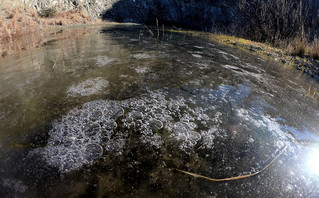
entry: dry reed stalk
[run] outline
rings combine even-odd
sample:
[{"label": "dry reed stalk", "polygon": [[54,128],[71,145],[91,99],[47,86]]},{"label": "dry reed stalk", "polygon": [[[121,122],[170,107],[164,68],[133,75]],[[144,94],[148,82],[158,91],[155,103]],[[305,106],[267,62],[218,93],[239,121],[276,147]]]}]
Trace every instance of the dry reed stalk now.
[{"label": "dry reed stalk", "polygon": [[16,30],[15,34],[17,37],[21,37],[22,35],[22,28],[20,27],[19,26]]},{"label": "dry reed stalk", "polygon": [[3,29],[3,35],[4,33],[3,37],[6,41],[7,40],[11,38],[11,32],[9,28],[7,27],[9,26],[5,26]]},{"label": "dry reed stalk", "polygon": [[237,176],[228,178],[224,178],[218,179],[211,178],[194,173],[188,172],[189,171],[185,171],[178,169],[174,169],[177,171],[190,175],[194,177],[201,178],[211,181],[218,182],[226,181],[230,181],[242,179],[254,176],[259,174],[263,172],[264,171],[280,157],[282,153],[286,150],[287,146],[285,145],[281,151],[276,156],[272,161],[263,168],[260,170],[254,173],[245,175]]},{"label": "dry reed stalk", "polygon": [[57,23],[56,19],[52,20],[50,20],[52,21],[48,24],[53,25],[55,26]]},{"label": "dry reed stalk", "polygon": [[18,44],[17,44],[14,46],[16,52],[17,51],[21,51],[22,49],[20,45]]},{"label": "dry reed stalk", "polygon": [[14,19],[13,17],[11,21],[12,27],[12,29],[16,29],[17,23],[17,19],[15,16]]},{"label": "dry reed stalk", "polygon": [[42,25],[47,26],[48,24],[46,20],[43,20],[42,23]]}]

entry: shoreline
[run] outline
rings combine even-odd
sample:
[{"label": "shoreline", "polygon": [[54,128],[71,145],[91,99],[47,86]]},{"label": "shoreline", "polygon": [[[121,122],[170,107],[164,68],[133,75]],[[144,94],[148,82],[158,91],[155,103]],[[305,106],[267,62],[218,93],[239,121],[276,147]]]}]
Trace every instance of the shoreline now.
[{"label": "shoreline", "polygon": [[[0,59],[15,53],[33,48],[38,48],[54,39],[66,39],[70,37],[56,37],[56,33],[62,30],[66,30],[67,31],[73,28],[88,28],[96,26],[114,25],[115,24],[121,25],[127,23],[121,23],[104,21],[100,19],[93,19],[89,16],[84,15],[81,10],[69,10],[61,13],[57,13],[55,17],[50,18],[40,17],[38,12],[29,8],[15,7],[11,9],[5,8],[1,8],[0,17],[0,25],[2,32],[0,28]],[[188,30],[175,30],[171,29],[170,31],[186,34],[193,36],[200,37],[225,45],[237,48],[271,61],[291,67],[295,67],[296,69],[319,82],[319,61],[309,58],[292,55],[290,49],[282,49],[271,46],[266,43],[257,42],[246,39],[233,36],[212,33],[200,31]],[[49,38],[51,34],[55,35],[51,38]],[[11,32],[8,28],[12,28]]]},{"label": "shoreline", "polygon": [[199,37],[204,38],[216,42],[220,44],[225,45],[239,49],[267,60],[273,61],[278,64],[282,64],[292,68],[294,67],[302,73],[313,79],[319,83],[319,61],[310,58],[304,57],[300,57],[295,55],[291,55],[290,49],[282,49],[273,47],[266,43],[257,42],[246,39],[233,36],[196,31],[186,30],[170,30],[172,31]]},{"label": "shoreline", "polygon": [[[81,9],[74,10],[70,10],[62,12],[57,13],[56,11],[49,10],[44,13],[40,13],[33,9],[19,5],[11,8],[5,7],[0,7],[0,58],[4,57],[17,52],[26,50],[33,47],[36,47],[37,45],[34,46],[34,40],[39,40],[36,38],[34,38],[34,34],[43,34],[57,30],[73,27],[89,26],[100,25],[104,25],[110,22],[105,21],[100,20],[102,19],[95,19],[90,16],[85,14]],[[43,15],[48,13],[48,16]]]}]

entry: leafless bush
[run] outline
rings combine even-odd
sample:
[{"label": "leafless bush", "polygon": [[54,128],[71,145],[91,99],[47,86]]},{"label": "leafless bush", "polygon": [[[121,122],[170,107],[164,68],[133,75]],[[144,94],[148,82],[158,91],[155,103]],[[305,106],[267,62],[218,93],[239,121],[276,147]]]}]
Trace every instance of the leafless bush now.
[{"label": "leafless bush", "polygon": [[311,0],[304,1],[302,0],[275,0],[277,1],[269,0],[237,0],[238,9],[243,19],[245,26],[245,36],[259,41],[265,41],[273,43],[273,44],[280,41],[289,40],[296,37],[301,37],[302,39],[305,35],[305,27],[310,23],[311,17]]},{"label": "leafless bush", "polygon": [[48,18],[52,18],[56,16],[57,14],[57,10],[54,8],[47,8],[42,10],[39,12],[39,15],[42,17]]}]

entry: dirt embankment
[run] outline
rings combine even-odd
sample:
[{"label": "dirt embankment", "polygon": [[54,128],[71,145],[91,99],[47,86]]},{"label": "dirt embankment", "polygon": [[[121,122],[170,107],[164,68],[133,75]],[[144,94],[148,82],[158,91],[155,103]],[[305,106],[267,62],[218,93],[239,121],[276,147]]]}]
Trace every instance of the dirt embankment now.
[{"label": "dirt embankment", "polygon": [[0,58],[8,55],[18,51],[25,50],[30,48],[40,46],[36,43],[40,42],[36,39],[30,39],[32,33],[40,32],[44,32],[65,26],[75,26],[83,24],[103,24],[102,20],[94,18],[89,15],[81,9],[75,9],[64,11],[58,11],[55,9],[50,8],[39,11],[35,9],[29,7],[18,1],[14,1],[2,0],[0,6]]}]

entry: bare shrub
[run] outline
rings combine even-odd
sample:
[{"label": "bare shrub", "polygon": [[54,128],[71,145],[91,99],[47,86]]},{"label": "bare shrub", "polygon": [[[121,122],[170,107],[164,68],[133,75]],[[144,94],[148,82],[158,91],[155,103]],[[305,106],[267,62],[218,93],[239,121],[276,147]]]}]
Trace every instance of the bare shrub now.
[{"label": "bare shrub", "polygon": [[310,10],[311,0],[308,1],[308,2],[300,0],[275,0],[277,1],[269,0],[238,0],[237,5],[238,5],[238,9],[242,17],[243,17],[246,37],[256,40],[261,41],[267,41],[273,43],[273,44],[279,41],[288,40],[297,37],[305,37],[305,26],[309,23]]},{"label": "bare shrub", "polygon": [[39,15],[42,17],[48,18],[52,18],[56,16],[57,14],[57,10],[54,8],[47,8],[42,10],[39,12]]}]

